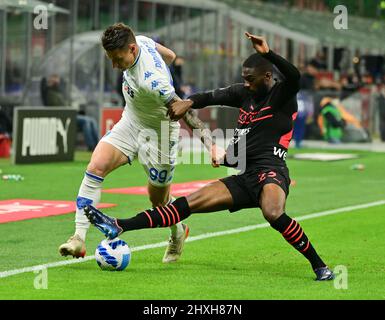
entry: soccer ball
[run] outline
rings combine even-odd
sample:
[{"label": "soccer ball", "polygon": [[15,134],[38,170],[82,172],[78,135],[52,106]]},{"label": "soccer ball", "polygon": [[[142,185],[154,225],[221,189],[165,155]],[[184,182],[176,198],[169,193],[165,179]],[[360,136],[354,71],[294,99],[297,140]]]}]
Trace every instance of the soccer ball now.
[{"label": "soccer ball", "polygon": [[129,247],[126,242],[118,238],[114,238],[116,239],[110,240],[106,239],[101,241],[96,249],[95,254],[96,261],[99,266],[102,270],[117,271],[122,271],[127,267],[130,262],[131,258],[131,251]]}]

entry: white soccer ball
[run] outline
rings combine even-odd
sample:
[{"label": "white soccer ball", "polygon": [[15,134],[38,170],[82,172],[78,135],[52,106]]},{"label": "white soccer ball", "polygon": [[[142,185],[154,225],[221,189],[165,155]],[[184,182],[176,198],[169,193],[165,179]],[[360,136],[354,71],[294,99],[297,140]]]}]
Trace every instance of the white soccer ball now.
[{"label": "white soccer ball", "polygon": [[106,239],[101,241],[96,249],[95,254],[96,261],[99,266],[102,270],[117,271],[121,271],[125,269],[129,265],[131,258],[131,251],[129,247],[126,242],[118,238],[114,238],[116,239],[110,240]]}]

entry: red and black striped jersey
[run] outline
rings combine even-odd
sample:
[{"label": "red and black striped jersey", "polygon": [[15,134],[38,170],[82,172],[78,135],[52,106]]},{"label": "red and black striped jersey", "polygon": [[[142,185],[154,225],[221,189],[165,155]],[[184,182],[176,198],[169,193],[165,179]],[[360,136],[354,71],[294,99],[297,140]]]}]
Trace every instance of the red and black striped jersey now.
[{"label": "red and black striped jersey", "polygon": [[233,137],[227,149],[225,164],[229,166],[240,166],[234,161],[242,161],[248,166],[278,166],[285,165],[286,156],[293,130],[293,123],[296,117],[298,107],[296,97],[299,87],[300,74],[296,67],[270,50],[264,57],[275,65],[282,75],[282,80],[276,81],[269,91],[262,95],[258,95],[248,89],[241,83],[203,93],[198,93],[189,97],[194,103],[192,108],[197,109],[211,105],[221,105],[239,108],[238,124]]}]

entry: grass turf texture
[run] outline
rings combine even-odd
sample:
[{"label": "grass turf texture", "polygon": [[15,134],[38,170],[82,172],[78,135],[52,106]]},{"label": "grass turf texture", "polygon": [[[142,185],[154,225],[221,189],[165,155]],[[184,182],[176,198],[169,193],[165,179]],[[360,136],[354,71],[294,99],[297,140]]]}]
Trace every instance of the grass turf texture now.
[{"label": "grass turf texture", "polygon": [[[122,273],[101,272],[94,261],[48,269],[48,290],[35,290],[32,283],[37,275],[31,272],[0,279],[0,299],[239,299],[384,299],[383,282],[385,259],[380,253],[385,251],[385,243],[383,234],[384,216],[384,205],[300,222],[304,229],[320,254],[330,266],[345,265],[348,269],[348,290],[336,290],[332,283],[318,283],[313,281],[314,276],[307,261],[284,241],[278,233],[270,228],[260,229],[239,234],[212,238],[186,244],[185,251],[180,262],[172,265],[162,265],[163,248],[134,252],[131,265]],[[288,160],[291,176],[298,184],[291,189],[287,205],[287,213],[294,217],[336,208],[384,199],[385,180],[383,166],[385,154],[358,152],[360,159],[326,163]],[[14,269],[61,260],[56,248],[74,231],[73,214],[3,224],[0,225],[0,271]],[[78,153],[74,163],[11,166],[7,160],[0,160],[0,166],[4,174],[19,173],[26,177],[24,182],[0,181],[0,200],[16,198],[74,200],[90,153]],[[265,222],[258,208],[232,214],[224,212],[191,216],[187,221],[191,229],[191,236]],[[117,203],[117,207],[105,210],[107,213],[118,217],[128,217],[149,206],[147,196],[103,194],[102,201]],[[123,187],[146,184],[146,179],[140,164],[136,163],[131,167],[123,167],[112,173],[105,181],[104,188]],[[175,182],[217,178],[226,176],[226,168],[216,170],[207,165],[179,165],[176,170]],[[168,229],[133,231],[122,236],[132,247],[167,240]],[[87,240],[88,254],[92,255],[97,244],[103,238],[95,228],[90,230]],[[351,165],[359,162],[367,166],[363,172],[349,169]]]}]

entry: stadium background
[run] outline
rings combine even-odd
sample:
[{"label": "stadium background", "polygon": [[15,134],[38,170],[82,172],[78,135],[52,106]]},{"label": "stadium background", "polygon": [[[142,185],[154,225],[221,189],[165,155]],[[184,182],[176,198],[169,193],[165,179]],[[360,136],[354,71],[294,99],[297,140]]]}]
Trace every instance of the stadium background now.
[{"label": "stadium background", "polygon": [[[38,109],[48,106],[45,96],[52,81],[60,83],[60,106],[74,108],[78,114],[94,119],[98,137],[103,134],[107,125],[102,110],[122,109],[123,103],[119,88],[121,76],[106,58],[99,42],[102,29],[119,20],[131,26],[137,34],[145,34],[175,51],[179,57],[171,69],[180,96],[241,81],[240,68],[242,62],[252,51],[243,31],[265,36],[272,49],[296,65],[307,80],[298,97],[303,118],[302,128],[293,144],[288,163],[295,182],[288,205],[294,217],[341,208],[353,214],[324,218],[321,223],[307,222],[310,230],[333,265],[342,264],[348,267],[351,284],[345,292],[329,285],[324,293],[315,291],[313,283],[307,286],[307,267],[266,229],[257,235],[247,233],[194,242],[182,263],[171,267],[172,275],[166,267],[160,266],[159,248],[133,254],[139,258],[120,279],[129,280],[137,289],[127,293],[114,275],[100,273],[95,263],[89,262],[49,269],[51,285],[56,291],[36,291],[33,286],[34,274],[29,271],[10,276],[10,271],[60,260],[56,248],[72,231],[73,215],[67,215],[0,224],[1,234],[0,297],[5,299],[58,298],[117,298],[170,299],[163,293],[164,285],[154,280],[157,271],[176,284],[176,299],[271,299],[385,298],[377,275],[383,271],[383,258],[373,261],[376,253],[368,248],[384,246],[379,227],[382,218],[384,194],[385,184],[383,167],[385,131],[385,45],[383,33],[385,25],[385,1],[259,1],[159,0],[149,1],[127,0],[63,0],[49,1],[15,0],[0,0],[0,152],[1,160],[0,202],[16,198],[73,201],[92,148],[79,127],[72,141],[76,147],[75,157],[69,162],[55,162],[47,164],[15,165],[11,149],[16,143],[13,135],[15,128],[14,115],[17,107],[26,106]],[[343,106],[352,121],[350,131],[346,130],[343,143],[335,145],[323,141],[319,121],[320,103],[326,96]],[[190,218],[193,235],[263,223],[263,219],[250,209],[241,215],[226,215],[222,213]],[[132,214],[149,205],[146,196],[104,194],[102,201],[118,204],[106,212],[118,216]],[[174,182],[216,179],[227,174],[227,169],[212,170],[208,165],[180,165]],[[213,107],[200,111],[199,116],[211,128],[233,129],[238,114],[232,110]],[[138,186],[147,183],[137,163],[133,169],[126,169],[124,178],[114,173],[106,181],[106,188]],[[296,154],[321,152],[326,153],[355,154],[358,159],[329,162],[306,162],[291,158]],[[158,231],[137,232],[124,238],[134,247],[163,241],[166,233]],[[333,23],[338,13],[332,12],[337,5],[345,5],[348,11],[348,29],[337,30]],[[35,8],[43,4],[48,10],[48,29],[34,28]],[[82,277],[89,277],[88,291],[72,288],[59,274],[85,285]],[[119,289],[105,297],[97,287],[110,281]],[[94,231],[89,237],[88,252],[90,255],[101,236]],[[278,265],[287,262],[283,254],[290,256],[288,269],[280,276]],[[138,275],[143,276],[151,272],[153,284],[133,279]],[[363,286],[355,276],[365,271],[370,271]],[[192,287],[183,288],[182,278],[192,279]],[[352,209],[348,207],[368,203],[370,208]],[[206,251],[204,241],[209,241],[212,251]],[[298,292],[280,288],[281,283],[286,288],[294,286]],[[251,251],[253,258],[246,263],[235,258],[246,260]],[[225,278],[229,281],[228,286],[218,284]],[[196,276],[203,267],[208,274]],[[255,281],[251,289],[247,287],[251,278]]]}]

